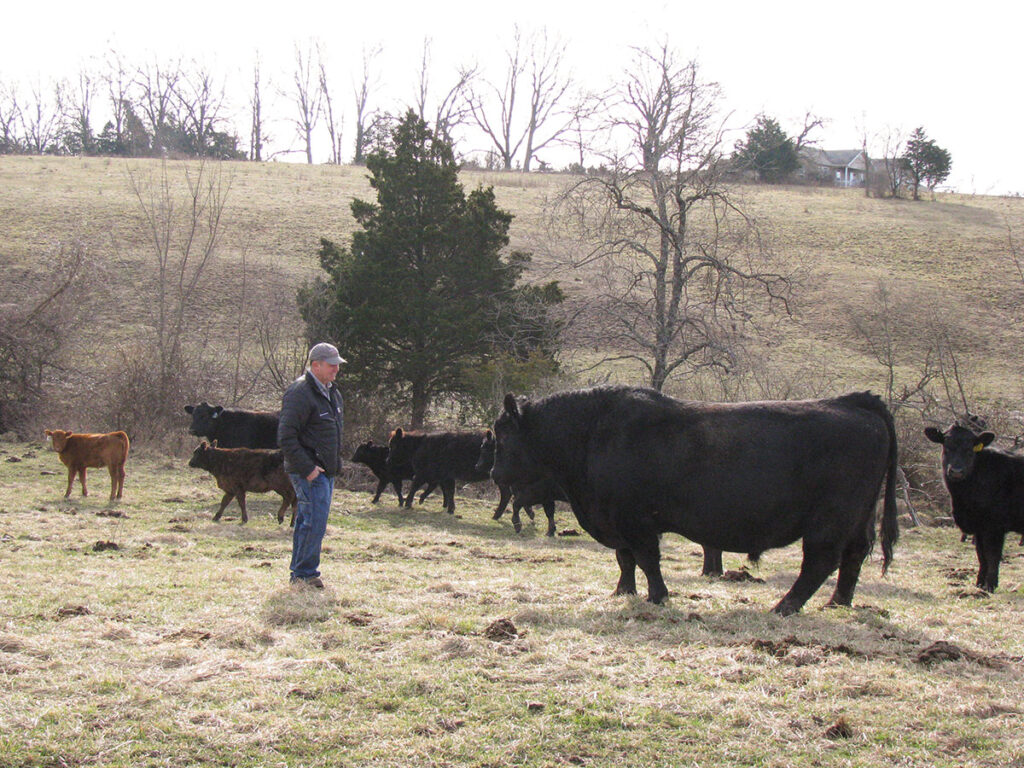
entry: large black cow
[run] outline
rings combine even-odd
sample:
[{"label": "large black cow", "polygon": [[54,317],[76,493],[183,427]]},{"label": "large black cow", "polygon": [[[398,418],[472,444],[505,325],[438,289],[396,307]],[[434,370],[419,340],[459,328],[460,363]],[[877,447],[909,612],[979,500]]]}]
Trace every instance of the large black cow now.
[{"label": "large black cow", "polygon": [[412,485],[405,499],[405,507],[411,507],[413,495],[419,487],[428,486],[421,499],[435,486],[441,486],[446,512],[453,515],[455,507],[454,492],[456,482],[477,482],[489,479],[488,471],[481,472],[476,469],[483,432],[445,432],[433,433],[407,432],[398,427],[390,436],[387,464],[389,468],[409,464],[413,467]]},{"label": "large black cow", "polygon": [[979,564],[976,586],[988,592],[994,592],[998,584],[998,574],[1006,534],[1011,531],[1024,534],[1024,457],[988,447],[996,436],[991,432],[976,434],[973,430],[953,424],[943,432],[933,427],[925,428],[925,434],[929,440],[942,445],[942,475],[951,498],[954,520],[963,533],[973,535]]},{"label": "large black cow", "polygon": [[[399,505],[403,505],[402,484],[404,480],[413,478],[414,474],[411,463],[390,468],[387,463],[389,448],[385,445],[374,445],[372,441],[368,441],[358,446],[350,461],[367,465],[378,479],[378,485],[371,503],[377,503],[384,488],[390,481],[398,497]],[[420,504],[436,487],[436,483],[430,483],[423,491],[420,496]]]},{"label": "large black cow", "polygon": [[222,448],[230,448],[273,449],[278,447],[277,440],[278,412],[247,411],[238,409],[226,409],[221,406],[211,406],[204,401],[197,405],[186,405],[183,409],[193,417],[189,430],[191,434],[214,441]]},{"label": "large black cow", "polygon": [[599,542],[615,550],[621,573],[615,594],[636,593],[636,565],[647,575],[650,602],[660,603],[669,595],[660,568],[659,535],[670,531],[715,549],[745,553],[756,560],[762,552],[803,539],[803,563],[793,587],[772,610],[784,616],[798,611],[838,566],[840,575],[829,604],[850,605],[863,562],[875,541],[875,506],[884,480],[885,498],[882,526],[883,572],[889,567],[898,533],[894,484],[897,448],[892,416],[881,400],[867,391],[826,400],[721,404],[680,401],[645,388],[603,387],[559,393],[534,402],[508,395],[494,429],[497,442],[492,476],[498,483],[527,483],[548,477],[565,491],[580,525]]},{"label": "large black cow", "polygon": [[[548,536],[554,536],[555,531],[554,516],[554,502],[570,500],[551,479],[546,478],[530,484],[515,484],[511,487],[499,485],[501,495],[493,519],[498,520],[503,514],[511,497],[513,504],[513,527],[517,533],[522,529],[518,511],[525,507],[529,517],[533,520],[532,505],[541,504],[548,519]],[[722,551],[704,546],[702,576],[723,576]],[[495,449],[495,438],[492,430],[487,430],[482,446],[477,468],[493,467]]]}]

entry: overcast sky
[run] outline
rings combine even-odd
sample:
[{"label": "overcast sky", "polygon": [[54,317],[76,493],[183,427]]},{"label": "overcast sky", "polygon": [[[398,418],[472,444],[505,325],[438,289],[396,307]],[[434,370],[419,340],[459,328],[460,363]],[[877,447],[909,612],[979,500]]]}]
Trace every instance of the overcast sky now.
[{"label": "overcast sky", "polygon": [[949,184],[960,191],[987,194],[1024,193],[1024,156],[1015,146],[1023,123],[1019,81],[1023,8],[1015,3],[976,0],[946,12],[944,3],[869,0],[857,3],[718,0],[633,3],[566,0],[518,0],[500,4],[466,0],[426,0],[376,3],[314,0],[279,4],[181,0],[164,3],[112,0],[7,4],[0,29],[0,83],[25,83],[76,74],[83,62],[113,47],[130,63],[181,56],[195,57],[242,84],[258,49],[266,72],[283,81],[292,66],[295,44],[319,39],[337,79],[345,84],[359,70],[363,46],[383,46],[384,84],[397,98],[411,98],[425,36],[431,38],[436,82],[441,86],[457,64],[475,62],[497,75],[515,22],[526,32],[542,28],[569,43],[567,56],[577,77],[595,88],[609,85],[630,58],[629,46],[657,45],[666,40],[684,59],[697,58],[707,79],[720,83],[731,125],[741,131],[762,111],[794,131],[808,110],[830,121],[817,138],[824,149],[858,148],[863,131],[880,136],[899,129],[905,135],[919,125],[954,158]]}]

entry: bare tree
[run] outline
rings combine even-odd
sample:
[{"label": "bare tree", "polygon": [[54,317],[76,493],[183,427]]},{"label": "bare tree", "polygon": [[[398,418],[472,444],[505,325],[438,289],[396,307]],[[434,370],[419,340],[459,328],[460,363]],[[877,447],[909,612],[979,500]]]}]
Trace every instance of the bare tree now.
[{"label": "bare tree", "polygon": [[522,169],[528,172],[537,153],[569,131],[573,127],[574,113],[569,100],[573,79],[566,71],[564,62],[567,45],[559,40],[549,38],[546,28],[524,40],[518,27],[514,27],[512,47],[505,53],[507,62],[503,83],[484,82],[485,95],[474,93],[471,103],[472,115],[477,125],[487,136],[502,160],[505,170],[510,169],[522,149]]},{"label": "bare tree", "polygon": [[163,63],[155,60],[136,68],[132,82],[133,89],[137,92],[137,97],[131,101],[138,104],[148,123],[147,127],[152,137],[153,149],[157,154],[165,154],[174,149],[173,132],[178,122],[175,107],[177,102],[176,89],[182,76],[182,68],[180,59]]},{"label": "bare tree", "polygon": [[12,154],[21,150],[21,143],[18,136],[18,126],[21,122],[21,111],[15,86],[6,86],[0,82],[0,154]]},{"label": "bare tree", "polygon": [[128,170],[128,181],[137,204],[143,227],[150,240],[148,263],[152,282],[151,317],[153,344],[148,347],[146,359],[137,361],[141,372],[148,370],[148,386],[133,396],[145,395],[142,405],[150,414],[135,415],[158,427],[172,424],[177,417],[187,381],[197,365],[195,350],[189,349],[189,335],[200,312],[202,282],[216,258],[222,233],[222,218],[231,181],[224,177],[220,166],[201,161],[198,165],[182,167],[183,179],[175,179],[166,163],[161,164],[159,171]]},{"label": "bare tree", "polygon": [[424,41],[415,100],[413,107],[420,119],[432,125],[436,134],[455,146],[455,130],[465,124],[471,114],[471,96],[470,89],[479,71],[476,66],[461,66],[457,68],[454,80],[448,90],[435,101],[430,81],[431,63],[431,40],[425,37]]},{"label": "bare tree", "polygon": [[477,92],[472,93],[470,104],[471,114],[476,124],[485,134],[500,157],[505,170],[512,169],[514,160],[526,137],[526,130],[516,124],[516,102],[521,96],[520,78],[525,74],[527,65],[526,56],[522,50],[522,34],[516,25],[513,29],[513,45],[506,53],[506,67],[503,81],[499,86],[486,79],[483,83],[483,89],[489,93],[486,97]]},{"label": "bare tree", "polygon": [[[59,136],[62,123],[62,118],[56,86],[51,85],[45,89],[40,80],[31,88],[31,98],[19,112],[22,128],[23,141],[27,153],[40,154],[56,151],[55,143]],[[49,96],[51,89],[54,97]]]},{"label": "bare tree", "polygon": [[633,64],[616,90],[618,101],[611,105],[607,137],[609,172],[579,179],[564,193],[558,213],[572,223],[578,249],[573,261],[578,265],[592,264],[602,291],[575,331],[594,348],[606,350],[600,361],[630,360],[645,368],[650,386],[661,390],[671,375],[708,366],[730,367],[742,330],[751,323],[753,302],[765,302],[768,310],[778,300],[786,308],[791,279],[765,269],[769,255],[754,220],[742,210],[724,181],[723,126],[717,119],[718,86],[701,80],[696,62],[680,64],[666,43],[656,50],[636,49]]},{"label": "bare tree", "polygon": [[319,76],[318,82],[327,128],[331,142],[331,150],[330,163],[337,165],[342,164],[342,142],[343,118],[339,110],[336,115],[335,105],[331,95],[331,91],[327,71],[326,58],[319,43],[316,44]]},{"label": "bare tree", "polygon": [[69,151],[88,155],[95,151],[95,137],[91,122],[92,106],[95,95],[96,77],[84,68],[79,71],[76,83],[63,83],[58,93],[58,97],[66,126],[65,131],[66,135],[64,143]]},{"label": "bare tree", "polygon": [[123,147],[125,143],[124,135],[127,109],[129,102],[129,92],[131,85],[131,79],[128,71],[117,52],[110,50],[105,57],[106,65],[103,78],[106,83],[113,128],[115,133],[114,139],[117,147]]},{"label": "bare tree", "polygon": [[905,138],[899,128],[890,128],[883,138],[882,156],[881,160],[885,174],[887,190],[890,195],[895,198],[899,197],[906,183],[905,173],[900,159],[904,151]]},{"label": "bare tree", "polygon": [[322,93],[316,80],[313,62],[313,47],[310,43],[304,51],[297,43],[295,49],[295,67],[292,74],[292,83],[293,89],[290,94],[295,109],[292,120],[298,136],[304,143],[307,164],[313,164],[312,138],[313,132],[320,118],[322,110]]},{"label": "bare tree", "polygon": [[261,81],[261,63],[259,54],[257,50],[252,72],[252,87],[249,104],[251,118],[250,123],[250,140],[249,159],[258,162],[262,160],[263,146],[268,140],[264,125],[263,100],[263,89]]},{"label": "bare tree", "polygon": [[376,61],[382,52],[382,46],[378,44],[370,48],[363,47],[362,58],[362,69],[360,79],[353,83],[353,90],[355,114],[355,135],[353,161],[356,164],[364,164],[367,146],[367,131],[374,118],[375,113],[369,106],[371,94],[375,92],[380,84],[380,74],[376,67]]},{"label": "bare tree", "polygon": [[191,68],[181,70],[179,79],[174,83],[173,93],[180,111],[180,124],[185,134],[195,145],[188,148],[190,153],[199,156],[207,156],[212,145],[215,131],[223,119],[222,115],[226,100],[223,82],[218,83],[213,73],[202,63],[194,62]]}]

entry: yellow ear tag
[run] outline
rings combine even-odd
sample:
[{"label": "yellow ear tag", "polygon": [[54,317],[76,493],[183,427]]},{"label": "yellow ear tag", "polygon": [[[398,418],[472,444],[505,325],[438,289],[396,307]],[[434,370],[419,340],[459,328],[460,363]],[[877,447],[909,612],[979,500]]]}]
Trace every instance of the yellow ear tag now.
[{"label": "yellow ear tag", "polygon": [[984,449],[984,445],[980,443],[976,443],[973,448],[974,452],[980,452]]}]

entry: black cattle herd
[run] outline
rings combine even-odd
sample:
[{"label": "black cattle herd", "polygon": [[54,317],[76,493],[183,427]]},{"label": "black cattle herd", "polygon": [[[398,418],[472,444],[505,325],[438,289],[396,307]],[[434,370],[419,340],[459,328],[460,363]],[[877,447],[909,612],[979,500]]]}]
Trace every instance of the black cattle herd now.
[{"label": "black cattle herd", "polygon": [[[880,533],[884,573],[891,562],[899,532],[895,496],[897,445],[892,416],[882,399],[866,392],[819,400],[712,403],[679,400],[643,387],[608,386],[562,392],[537,400],[507,396],[493,428],[483,431],[425,432],[394,429],[387,444],[359,444],[350,461],[367,466],[377,479],[374,504],[390,484],[401,506],[410,508],[418,489],[420,503],[439,486],[447,513],[455,512],[455,488],[458,483],[493,481],[500,492],[495,521],[512,505],[512,525],[518,534],[523,510],[533,519],[533,506],[544,508],[548,536],[555,535],[555,502],[567,502],[580,526],[600,543],[614,550],[621,571],[615,594],[635,594],[637,566],[646,577],[649,601],[661,604],[669,594],[660,569],[660,536],[673,531],[704,547],[704,575],[722,574],[722,551],[743,553],[756,562],[763,552],[802,540],[803,560],[794,585],[772,610],[784,615],[798,611],[835,570],[839,574],[829,604],[850,606],[863,563]],[[942,445],[942,471],[957,527],[974,538],[979,564],[977,587],[994,592],[1006,533],[1024,533],[1024,457],[990,446],[995,435],[955,424],[944,431],[927,427],[927,438]],[[204,402],[184,409],[192,416],[191,433],[204,438],[188,465],[211,472],[224,492],[215,521],[234,497],[246,522],[245,492],[275,491],[283,497],[277,521],[296,500],[276,447],[277,413],[227,409]],[[880,523],[875,513],[879,498],[883,501]]]}]

